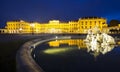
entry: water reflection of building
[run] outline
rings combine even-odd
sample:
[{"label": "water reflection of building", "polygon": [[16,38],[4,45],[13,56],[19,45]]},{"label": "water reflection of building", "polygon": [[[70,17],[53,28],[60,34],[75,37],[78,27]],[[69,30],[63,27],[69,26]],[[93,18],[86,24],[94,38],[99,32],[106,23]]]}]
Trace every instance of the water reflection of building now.
[{"label": "water reflection of building", "polygon": [[[77,33],[87,33],[87,30],[90,29],[94,28],[96,26],[102,31],[103,29],[104,31],[106,27],[107,29],[107,25],[106,20],[105,18],[91,17],[84,18],[86,17],[82,18],[81,18],[77,21],[61,22],[58,20],[51,20],[47,23],[42,23],[34,22],[30,23],[32,22],[27,22],[22,20],[16,21],[8,21],[6,26],[5,27],[4,31],[5,30],[4,32],[2,29],[2,32],[9,33],[33,33],[31,32],[38,33],[74,33],[72,34]],[[35,24],[33,25],[30,24]]]},{"label": "water reflection of building", "polygon": [[95,47],[95,49],[99,49],[99,51],[95,50],[91,50],[91,52],[88,47],[90,43],[88,44],[89,43],[84,43],[86,42],[82,39],[67,39],[65,40],[56,40],[48,42],[49,46],[57,48],[55,47],[59,47],[58,48],[64,45],[73,46],[77,46],[79,50],[80,49],[85,48],[87,52],[88,52],[95,56],[95,57],[99,55],[100,54],[105,54],[111,51],[114,47],[114,45],[108,45],[110,44],[106,45],[106,43],[103,47],[102,45],[98,47],[93,44],[90,45]]},{"label": "water reflection of building", "polygon": [[61,45],[68,44],[66,45],[73,46],[78,46],[78,48],[86,48],[86,44],[84,43],[83,39],[69,39],[67,40],[60,40],[50,41],[49,44],[50,46],[55,47],[59,47]]}]

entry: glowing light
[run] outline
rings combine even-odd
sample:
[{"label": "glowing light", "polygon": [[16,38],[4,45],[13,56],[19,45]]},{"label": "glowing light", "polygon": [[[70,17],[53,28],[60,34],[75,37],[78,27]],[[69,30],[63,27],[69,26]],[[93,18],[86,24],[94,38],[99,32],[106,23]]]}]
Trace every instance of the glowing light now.
[{"label": "glowing light", "polygon": [[44,53],[50,54],[54,54],[61,53],[65,52],[71,49],[74,49],[72,48],[54,48],[52,49],[48,49],[44,50]]},{"label": "glowing light", "polygon": [[29,25],[32,27],[34,27],[36,25],[32,23],[32,24]]},{"label": "glowing light", "polygon": [[22,28],[20,28],[19,31],[19,33],[22,33]]},{"label": "glowing light", "polygon": [[56,36],[55,38],[57,39],[59,37]]},{"label": "glowing light", "polygon": [[21,31],[22,29],[23,28],[18,29]]},{"label": "glowing light", "polygon": [[48,22],[51,24],[59,24],[59,20],[52,20]]},{"label": "glowing light", "polygon": [[120,45],[120,42],[118,42],[118,45]]},{"label": "glowing light", "polygon": [[110,51],[114,48],[115,41],[113,37],[105,33],[101,33],[96,27],[96,30],[94,32],[90,30],[89,29],[88,34],[85,40],[88,52],[92,51],[95,52],[105,54]]}]

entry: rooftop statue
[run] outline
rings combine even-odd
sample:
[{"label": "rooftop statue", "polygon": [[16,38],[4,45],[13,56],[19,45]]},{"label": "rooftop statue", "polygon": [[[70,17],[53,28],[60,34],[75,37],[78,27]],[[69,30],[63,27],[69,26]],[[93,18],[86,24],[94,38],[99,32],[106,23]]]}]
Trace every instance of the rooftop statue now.
[{"label": "rooftop statue", "polygon": [[105,54],[110,51],[114,48],[115,41],[113,37],[105,33],[103,33],[97,28],[92,29],[88,30],[88,33],[86,39],[84,40],[86,44],[87,50],[88,52],[92,52],[100,54],[99,53]]}]

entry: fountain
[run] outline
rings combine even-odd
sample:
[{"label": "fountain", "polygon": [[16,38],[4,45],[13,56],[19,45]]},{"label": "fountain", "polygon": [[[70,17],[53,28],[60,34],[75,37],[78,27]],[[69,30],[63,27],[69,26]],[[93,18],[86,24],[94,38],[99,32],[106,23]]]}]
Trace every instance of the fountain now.
[{"label": "fountain", "polygon": [[114,47],[115,43],[115,41],[113,37],[105,33],[103,33],[97,28],[92,29],[88,30],[88,33],[86,39],[84,40],[86,44],[87,48],[88,53],[89,52],[93,52],[96,56],[96,52],[99,56],[99,53],[106,54],[106,53],[111,51]]}]

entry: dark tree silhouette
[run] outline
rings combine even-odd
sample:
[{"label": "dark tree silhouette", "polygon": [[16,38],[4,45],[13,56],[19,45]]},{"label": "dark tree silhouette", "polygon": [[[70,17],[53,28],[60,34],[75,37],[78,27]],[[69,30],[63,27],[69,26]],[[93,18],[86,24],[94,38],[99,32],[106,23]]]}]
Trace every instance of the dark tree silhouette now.
[{"label": "dark tree silhouette", "polygon": [[110,25],[110,27],[117,26],[118,26],[118,25],[120,22],[119,20],[111,20],[110,23],[109,27]]}]

